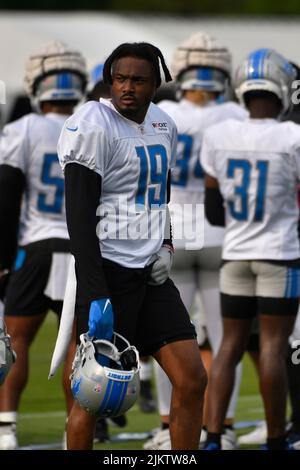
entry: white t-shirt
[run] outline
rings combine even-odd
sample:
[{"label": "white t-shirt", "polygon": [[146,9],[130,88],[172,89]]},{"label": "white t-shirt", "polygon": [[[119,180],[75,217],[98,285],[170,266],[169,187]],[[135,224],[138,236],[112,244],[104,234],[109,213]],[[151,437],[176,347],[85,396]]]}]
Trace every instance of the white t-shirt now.
[{"label": "white t-shirt", "polygon": [[217,179],[226,205],[226,230],[223,248],[223,258],[231,260],[248,260],[263,259],[286,260],[299,258],[299,242],[297,229],[298,219],[297,187],[300,174],[300,126],[292,122],[282,122],[272,119],[249,119],[243,122],[228,120],[207,130],[204,136],[201,157],[201,163],[207,173]]},{"label": "white t-shirt", "polygon": [[168,172],[175,160],[177,136],[176,127],[171,118],[154,104],[150,105],[143,124],[139,124],[124,117],[116,110],[110,100],[101,99],[100,102],[90,102],[81,107],[66,123],[59,140],[58,149],[59,158],[63,169],[68,162],[80,164],[99,174],[102,178],[100,209],[101,220],[97,228],[102,256],[126,267],[143,267],[149,263],[152,257],[160,248],[163,240],[166,214],[167,180]]},{"label": "white t-shirt", "polygon": [[57,155],[57,144],[60,133],[67,116],[54,113],[49,113],[42,115],[31,113],[12,123],[5,126],[0,137],[0,163],[18,168],[25,174],[26,184],[22,210],[22,221],[19,234],[19,244],[23,246],[33,242],[51,238],[69,239],[65,218],[64,185],[63,175],[59,163]]},{"label": "white t-shirt", "polygon": [[[204,173],[199,160],[203,138],[204,131],[209,127],[217,123],[230,118],[234,119],[243,120],[248,117],[248,112],[238,104],[231,102],[220,104],[212,103],[205,107],[201,107],[183,98],[180,102],[168,101],[163,101],[158,104],[164,111],[170,115],[176,124],[178,133],[177,159],[176,165],[172,171],[172,187],[170,208],[172,215],[172,219],[174,226],[174,232],[176,235],[176,228],[183,223],[182,219],[184,213],[184,230],[188,233],[199,230],[199,220],[196,220],[196,209],[191,207],[197,204],[204,204]],[[205,218],[204,223],[204,246],[218,246],[222,245],[224,234],[224,229],[220,227],[213,227]],[[179,248],[183,248],[183,243],[175,238],[175,247]]]}]

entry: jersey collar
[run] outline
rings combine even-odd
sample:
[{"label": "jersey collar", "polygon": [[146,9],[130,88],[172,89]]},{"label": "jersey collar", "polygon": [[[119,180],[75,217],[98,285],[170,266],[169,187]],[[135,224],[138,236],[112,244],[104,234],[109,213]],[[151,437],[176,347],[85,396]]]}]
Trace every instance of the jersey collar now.
[{"label": "jersey collar", "polygon": [[127,118],[120,113],[113,104],[111,100],[112,99],[108,99],[100,98],[99,101],[102,104],[108,107],[118,114],[122,119],[126,121],[129,125],[133,127],[137,130],[142,134],[145,134],[149,132],[152,133],[154,132],[152,128],[153,127],[149,125],[149,111],[152,104],[151,102],[150,104],[146,114],[144,121],[142,123],[138,123],[134,121]]},{"label": "jersey collar", "polygon": [[108,107],[114,111],[125,120],[130,124],[138,128],[145,125],[147,119],[148,111],[147,112],[144,121],[141,123],[140,124],[134,121],[127,118],[120,113],[113,104],[111,99],[108,99],[100,98],[100,103]]},{"label": "jersey collar", "polygon": [[272,124],[280,122],[280,119],[270,118],[250,118],[249,116],[248,120],[250,123],[257,124]]}]

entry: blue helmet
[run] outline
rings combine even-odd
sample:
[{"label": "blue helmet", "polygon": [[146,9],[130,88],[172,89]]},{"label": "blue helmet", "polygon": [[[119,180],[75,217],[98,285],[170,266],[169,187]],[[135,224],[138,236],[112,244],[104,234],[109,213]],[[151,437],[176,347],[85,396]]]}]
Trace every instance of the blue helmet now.
[{"label": "blue helmet", "polygon": [[90,73],[88,85],[88,91],[90,91],[94,89],[94,88],[98,83],[103,81],[103,72],[104,64],[102,63],[97,63],[93,68]]}]

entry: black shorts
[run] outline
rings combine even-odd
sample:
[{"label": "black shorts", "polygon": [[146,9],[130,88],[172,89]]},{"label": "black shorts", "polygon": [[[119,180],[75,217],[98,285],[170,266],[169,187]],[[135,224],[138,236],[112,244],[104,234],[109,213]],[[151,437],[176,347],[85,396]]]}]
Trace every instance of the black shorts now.
[{"label": "black shorts", "polygon": [[[170,278],[163,285],[153,286],[148,284],[151,272],[151,267],[136,269],[123,267],[109,260],[103,259],[103,267],[110,294],[114,312],[114,330],[123,336],[132,344],[136,346],[141,355],[150,355],[157,351],[164,345],[176,341],[196,338],[195,328],[191,322],[187,311],[182,301],[178,290]],[[84,304],[83,299],[77,299],[76,315],[77,319],[77,337],[88,330],[88,320],[89,306]]]},{"label": "black shorts", "polygon": [[299,298],[283,298],[261,297],[238,296],[221,293],[221,309],[223,317],[238,319],[249,319],[253,318],[258,314],[284,316],[289,315],[296,316],[298,311],[299,302]]},{"label": "black shorts", "polygon": [[297,260],[284,260],[280,261],[266,260],[223,260],[220,275],[220,282],[222,314],[224,317],[244,319],[255,317],[257,313],[268,315],[277,315],[281,316],[292,315],[297,315],[300,293],[300,266],[298,258]]},{"label": "black shorts", "polygon": [[44,294],[47,284],[51,267],[53,253],[70,253],[70,245],[69,240],[63,239],[47,239],[41,241],[35,242],[19,248],[16,258],[14,268],[11,274],[7,288],[5,302],[5,310],[4,314],[7,316],[32,316],[45,313],[50,309],[60,315],[62,308],[62,301],[56,301],[52,300]]}]

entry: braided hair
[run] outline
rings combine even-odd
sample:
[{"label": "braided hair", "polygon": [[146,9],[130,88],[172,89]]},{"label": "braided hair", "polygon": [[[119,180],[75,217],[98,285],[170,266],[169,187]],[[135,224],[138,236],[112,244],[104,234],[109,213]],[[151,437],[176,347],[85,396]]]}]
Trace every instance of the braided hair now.
[{"label": "braided hair", "polygon": [[112,66],[115,60],[125,57],[134,57],[143,59],[149,61],[152,65],[154,69],[156,80],[156,85],[158,88],[161,84],[160,62],[163,69],[166,83],[173,80],[165,62],[162,52],[155,46],[149,43],[144,42],[134,43],[124,43],[117,47],[111,54],[107,59],[104,64],[103,71],[103,82],[112,85]]}]

